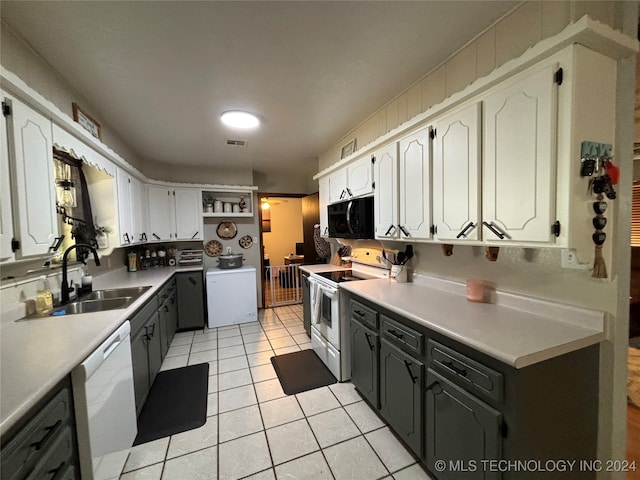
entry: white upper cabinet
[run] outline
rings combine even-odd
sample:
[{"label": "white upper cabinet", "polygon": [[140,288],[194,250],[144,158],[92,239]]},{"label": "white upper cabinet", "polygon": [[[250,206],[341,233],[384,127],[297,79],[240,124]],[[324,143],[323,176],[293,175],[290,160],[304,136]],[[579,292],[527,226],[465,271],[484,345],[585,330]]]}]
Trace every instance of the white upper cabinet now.
[{"label": "white upper cabinet", "polygon": [[382,239],[397,239],[400,231],[398,227],[398,144],[395,142],[375,152],[374,157],[374,179],[376,188],[374,194],[374,206],[375,238]]},{"label": "white upper cabinet", "polygon": [[349,164],[345,167],[329,175],[329,203],[333,203],[355,197],[370,195],[373,191],[373,181],[372,162],[370,157],[366,156]]},{"label": "white upper cabinet", "polygon": [[9,148],[12,155],[14,207],[13,215],[14,225],[14,234],[19,243],[16,256],[24,257],[47,254],[58,232],[54,176],[53,171],[52,126],[51,121],[12,97],[6,101],[11,104],[11,113],[7,119],[7,127],[9,134]]},{"label": "white upper cabinet", "polygon": [[203,238],[202,230],[201,191],[197,189],[186,189],[152,185],[147,186],[149,216],[148,235],[149,241],[168,240],[199,240]]},{"label": "white upper cabinet", "polygon": [[480,163],[481,159],[480,140],[480,104],[477,103],[437,120],[434,124],[433,189],[433,205],[434,239],[441,240],[480,240],[481,225],[480,208]]},{"label": "white upper cabinet", "polygon": [[[9,153],[7,123],[6,118],[3,114],[0,119],[0,262],[8,261],[14,259],[14,254],[12,249],[13,229],[11,194],[9,175]],[[0,97],[4,98],[4,92],[0,91]]]},{"label": "white upper cabinet", "polygon": [[484,239],[488,241],[541,242],[549,243],[553,241],[551,226],[554,222],[555,202],[555,168],[556,108],[557,86],[553,79],[558,65],[552,64],[531,71],[511,82],[504,84],[498,91],[483,99],[483,171],[482,175]]},{"label": "white upper cabinet", "polygon": [[199,240],[203,238],[202,231],[202,220],[200,190],[191,189],[181,189],[175,188],[173,192],[175,203],[175,238],[182,240]]},{"label": "white upper cabinet", "polygon": [[425,127],[401,139],[399,143],[399,216],[398,227],[400,231],[400,239],[429,239],[431,235],[431,184],[430,171],[431,151],[430,146],[429,127]]},{"label": "white upper cabinet", "polygon": [[131,176],[124,170],[117,168],[117,182],[118,202],[120,245],[124,246],[136,242],[133,230],[133,223],[131,185]]},{"label": "white upper cabinet", "polygon": [[327,208],[329,201],[329,176],[325,176],[318,179],[319,186],[319,214],[320,234],[323,238],[328,236],[328,212]]}]

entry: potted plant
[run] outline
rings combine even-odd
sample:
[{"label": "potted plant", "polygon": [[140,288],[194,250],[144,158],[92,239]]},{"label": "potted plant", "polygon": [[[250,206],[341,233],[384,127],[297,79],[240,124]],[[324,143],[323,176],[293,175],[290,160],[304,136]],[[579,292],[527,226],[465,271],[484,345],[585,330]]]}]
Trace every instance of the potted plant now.
[{"label": "potted plant", "polygon": [[94,225],[96,236],[96,240],[99,249],[104,249],[109,247],[109,241],[108,236],[111,232],[109,227]]},{"label": "potted plant", "polygon": [[212,213],[213,211],[213,205],[215,201],[215,199],[214,195],[210,192],[203,192],[202,196],[203,198],[203,203],[204,211],[207,213]]}]

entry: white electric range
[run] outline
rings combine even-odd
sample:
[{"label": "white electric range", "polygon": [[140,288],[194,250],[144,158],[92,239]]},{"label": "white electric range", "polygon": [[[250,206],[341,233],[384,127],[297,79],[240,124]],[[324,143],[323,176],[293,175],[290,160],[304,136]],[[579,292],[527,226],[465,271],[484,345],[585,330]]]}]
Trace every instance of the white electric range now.
[{"label": "white electric range", "polygon": [[348,268],[323,272],[311,271],[309,276],[310,288],[311,323],[311,338],[312,348],[338,380],[342,382],[350,379],[350,370],[349,314],[345,291],[340,288],[340,284],[345,282],[384,278],[388,278],[388,270],[379,259],[379,255],[372,255],[368,253],[363,258],[367,263],[362,263],[358,260],[358,256],[352,256],[352,268]]}]

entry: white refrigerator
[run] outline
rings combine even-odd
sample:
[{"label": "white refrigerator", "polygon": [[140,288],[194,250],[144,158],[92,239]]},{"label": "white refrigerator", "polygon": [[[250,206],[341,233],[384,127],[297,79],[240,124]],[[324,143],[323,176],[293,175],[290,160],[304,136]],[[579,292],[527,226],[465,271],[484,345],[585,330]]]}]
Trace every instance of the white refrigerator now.
[{"label": "white refrigerator", "polygon": [[252,265],[238,268],[231,269],[209,268],[206,273],[206,284],[208,315],[208,328],[213,328],[228,325],[257,321],[257,294],[256,269]]}]

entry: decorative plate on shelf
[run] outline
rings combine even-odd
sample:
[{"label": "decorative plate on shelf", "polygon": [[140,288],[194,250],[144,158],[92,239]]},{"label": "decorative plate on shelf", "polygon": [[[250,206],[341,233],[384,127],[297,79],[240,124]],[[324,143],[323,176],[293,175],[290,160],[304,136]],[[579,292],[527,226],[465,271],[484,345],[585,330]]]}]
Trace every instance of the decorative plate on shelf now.
[{"label": "decorative plate on shelf", "polygon": [[217,229],[217,233],[220,238],[225,239],[230,239],[234,238],[237,234],[237,227],[235,223],[229,220],[225,220],[218,225]]},{"label": "decorative plate on shelf", "polygon": [[209,256],[213,257],[218,256],[222,253],[223,247],[221,243],[219,241],[215,240],[210,240],[210,241],[206,243],[204,247],[205,253]]},{"label": "decorative plate on shelf", "polygon": [[244,235],[246,236],[242,236],[239,240],[239,244],[242,248],[247,249],[251,247],[253,243],[252,237],[249,235]]}]

